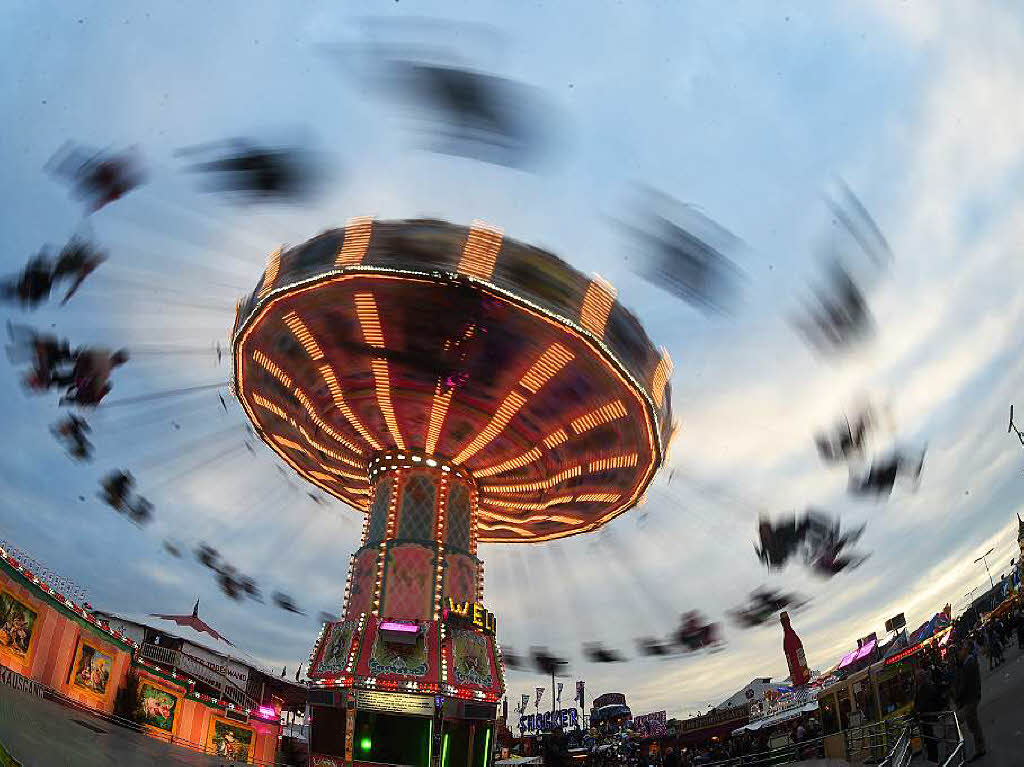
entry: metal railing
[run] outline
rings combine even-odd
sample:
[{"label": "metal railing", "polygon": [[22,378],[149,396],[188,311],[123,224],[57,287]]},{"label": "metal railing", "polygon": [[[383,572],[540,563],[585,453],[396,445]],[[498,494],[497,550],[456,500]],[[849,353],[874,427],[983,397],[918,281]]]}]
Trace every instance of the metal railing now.
[{"label": "metal railing", "polygon": [[965,741],[958,717],[954,711],[949,711],[932,714],[922,714],[918,718],[923,746],[926,751],[933,747],[939,764],[943,767],[960,767],[966,763],[965,754]]},{"label": "metal railing", "polygon": [[906,767],[910,762],[913,756],[911,744],[912,725],[908,723],[900,734],[893,749],[881,764],[884,767]]},{"label": "metal railing", "polygon": [[962,730],[955,712],[950,711],[915,717],[907,716],[870,724],[847,731],[847,760],[869,764],[877,764],[881,767],[905,767],[909,765],[913,756],[913,740],[915,732],[919,734],[925,751],[931,746],[935,749],[938,762],[943,767],[962,767],[965,763],[965,746]]},{"label": "metal railing", "polygon": [[706,767],[765,767],[790,764],[810,759],[819,758],[824,755],[824,738],[811,738],[795,743],[791,743],[778,748],[763,752],[733,756],[727,759],[709,763]]},{"label": "metal railing", "polygon": [[[937,744],[940,767],[962,767],[965,763],[965,748],[962,728],[954,711],[916,718],[909,715],[861,726],[846,731],[847,758],[853,763],[878,765],[878,767],[908,767],[914,755],[912,748],[915,731],[921,723],[930,729],[930,735],[921,730],[921,740],[926,746],[929,740]],[[740,755],[709,763],[706,767],[765,767],[790,764],[806,760],[824,757],[824,738],[813,738],[760,753]]]},{"label": "metal railing", "polygon": [[144,642],[141,648],[141,656],[190,675],[216,688],[225,700],[235,705],[249,710],[257,708],[257,702],[227,677],[210,667],[198,662],[188,655],[180,651]]},{"label": "metal railing", "polygon": [[899,746],[903,735],[907,732],[909,741],[909,730],[913,725],[913,719],[908,716],[895,717],[851,728],[845,731],[846,758],[850,761],[868,764],[890,764],[889,760]]}]

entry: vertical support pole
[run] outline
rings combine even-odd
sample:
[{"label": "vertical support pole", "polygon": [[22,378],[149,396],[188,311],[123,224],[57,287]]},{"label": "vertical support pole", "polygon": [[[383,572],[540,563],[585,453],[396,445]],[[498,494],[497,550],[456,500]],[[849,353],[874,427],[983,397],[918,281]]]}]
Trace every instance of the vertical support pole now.
[{"label": "vertical support pole", "polygon": [[345,736],[345,761],[347,765],[352,765],[354,760],[354,737],[357,712],[351,691],[346,701]]}]

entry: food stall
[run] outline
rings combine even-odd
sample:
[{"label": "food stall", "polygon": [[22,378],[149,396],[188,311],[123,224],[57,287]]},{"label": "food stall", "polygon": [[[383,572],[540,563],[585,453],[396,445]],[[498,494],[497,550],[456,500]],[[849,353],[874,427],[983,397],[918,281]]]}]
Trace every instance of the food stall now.
[{"label": "food stall", "polygon": [[[826,756],[830,758],[847,758],[847,733],[851,730],[905,716],[912,710],[915,688],[914,677],[924,650],[934,645],[941,646],[949,639],[950,628],[944,613],[939,613],[913,633],[907,641],[897,638],[884,647],[873,647],[865,652],[870,642],[844,657],[828,676],[817,696],[821,713]],[[870,664],[857,670],[858,654],[862,658],[870,658]]]}]

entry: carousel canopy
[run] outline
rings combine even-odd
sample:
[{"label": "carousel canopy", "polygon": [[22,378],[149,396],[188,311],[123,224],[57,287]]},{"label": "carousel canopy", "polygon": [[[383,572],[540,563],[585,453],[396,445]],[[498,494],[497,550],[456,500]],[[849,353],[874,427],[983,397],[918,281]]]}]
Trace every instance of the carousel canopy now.
[{"label": "carousel canopy", "polygon": [[599,527],[636,504],[662,462],[672,427],[669,390],[670,360],[654,348],[636,318],[615,301],[615,290],[601,279],[588,279],[553,255],[506,238],[494,229],[457,227],[440,221],[374,222],[364,219],[325,233],[293,249],[272,254],[256,292],[239,303],[233,342],[235,393],[262,439],[305,479],[361,511],[368,511],[371,462],[396,468],[412,460],[466,470],[478,485],[480,542],[530,542],[564,537]]}]

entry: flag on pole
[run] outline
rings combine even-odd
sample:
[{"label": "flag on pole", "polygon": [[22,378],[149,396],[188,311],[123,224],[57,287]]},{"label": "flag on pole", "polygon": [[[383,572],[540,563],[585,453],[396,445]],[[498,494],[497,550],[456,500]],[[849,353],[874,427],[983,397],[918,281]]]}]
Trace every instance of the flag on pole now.
[{"label": "flag on pole", "polygon": [[576,684],[576,695],[574,699],[575,701],[579,701],[582,705],[584,696],[584,686],[585,684],[583,680],[578,680]]},{"label": "flag on pole", "polygon": [[545,687],[536,687],[536,696],[535,707],[539,708],[539,704],[542,698],[545,691]]},{"label": "flag on pole", "polygon": [[563,683],[559,682],[557,685],[557,696],[556,694],[557,707],[560,707],[560,703],[563,686]]},{"label": "flag on pole", "polygon": [[520,713],[522,713],[526,708],[528,704],[530,698],[529,694],[522,694],[521,698]]}]

